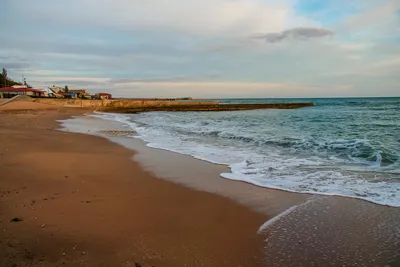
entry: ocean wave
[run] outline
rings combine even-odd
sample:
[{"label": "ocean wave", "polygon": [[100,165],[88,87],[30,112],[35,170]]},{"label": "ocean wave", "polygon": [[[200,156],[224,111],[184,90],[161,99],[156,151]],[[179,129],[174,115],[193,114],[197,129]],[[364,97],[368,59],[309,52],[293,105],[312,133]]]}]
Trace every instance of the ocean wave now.
[{"label": "ocean wave", "polygon": [[311,151],[320,154],[328,154],[337,156],[345,159],[347,158],[354,162],[371,166],[380,167],[378,166],[387,167],[399,161],[399,157],[397,153],[388,149],[379,146],[377,147],[372,146],[367,140],[362,140],[358,139],[348,140],[341,139],[335,140],[318,141],[311,139],[299,139],[287,137],[283,137],[279,140],[267,140],[262,137],[253,137],[234,134],[220,130],[208,131],[198,131],[194,132],[186,130],[176,129],[174,130],[178,133],[191,136],[195,136],[199,135],[203,136],[216,137],[241,142],[251,144],[257,147],[263,147],[266,149],[273,148],[291,149],[297,152],[307,152]]},{"label": "ocean wave", "polygon": [[330,111],[327,105],[322,108],[294,111],[277,110],[271,111],[260,111],[208,113],[167,113],[159,112],[129,115],[119,114],[98,114],[98,116],[121,122],[136,130],[140,138],[148,142],[149,146],[172,151],[215,163],[229,165],[231,173],[220,174],[225,178],[249,182],[260,186],[295,192],[345,196],[364,199],[376,203],[400,207],[400,142],[396,133],[400,120],[395,116],[391,117],[391,113],[379,114],[365,108],[366,103],[361,104],[362,108],[351,109],[353,102],[350,106],[340,103],[346,107],[344,112],[337,108]]}]

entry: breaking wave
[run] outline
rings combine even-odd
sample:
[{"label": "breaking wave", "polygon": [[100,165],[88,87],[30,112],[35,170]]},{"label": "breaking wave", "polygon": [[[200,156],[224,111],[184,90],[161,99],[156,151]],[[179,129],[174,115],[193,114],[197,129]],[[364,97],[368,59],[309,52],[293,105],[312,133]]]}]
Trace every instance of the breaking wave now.
[{"label": "breaking wave", "polygon": [[100,117],[119,121],[135,129],[140,137],[147,142],[149,146],[189,155],[210,162],[229,165],[231,172],[220,174],[225,178],[244,181],[261,186],[296,192],[304,192],[360,198],[380,204],[395,206],[400,206],[400,140],[398,136],[400,129],[400,118],[396,109],[400,104],[400,99],[354,99],[350,100],[336,99],[315,100],[316,108],[308,108],[296,110],[272,110],[229,112],[185,113],[171,113],[161,112],[137,114],[98,114]]}]

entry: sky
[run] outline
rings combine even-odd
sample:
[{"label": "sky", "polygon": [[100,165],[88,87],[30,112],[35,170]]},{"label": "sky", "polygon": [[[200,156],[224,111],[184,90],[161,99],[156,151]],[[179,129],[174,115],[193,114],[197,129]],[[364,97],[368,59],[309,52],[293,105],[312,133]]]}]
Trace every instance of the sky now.
[{"label": "sky", "polygon": [[400,0],[145,0],[0,0],[0,67],[6,67],[10,77],[21,81],[23,74],[29,83],[35,87],[55,85],[87,89],[91,92],[109,92],[118,97],[174,97],[191,96],[197,98],[290,97],[345,97],[368,96],[400,96]]}]

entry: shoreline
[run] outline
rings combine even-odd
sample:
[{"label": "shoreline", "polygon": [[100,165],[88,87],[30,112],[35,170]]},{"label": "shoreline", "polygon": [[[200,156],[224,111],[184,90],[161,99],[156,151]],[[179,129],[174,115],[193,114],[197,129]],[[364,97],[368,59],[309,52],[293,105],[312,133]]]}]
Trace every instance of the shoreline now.
[{"label": "shoreline", "polygon": [[[369,266],[373,267],[382,266],[396,266],[400,261],[400,229],[398,223],[400,216],[400,209],[394,207],[381,205],[358,199],[339,196],[296,193],[260,187],[240,181],[231,180],[220,177],[220,173],[227,170],[227,166],[214,164],[194,157],[156,148],[148,147],[144,141],[138,138],[101,135],[112,141],[136,151],[135,158],[145,169],[164,179],[190,187],[226,197],[257,212],[264,214],[269,218],[260,227],[258,232],[266,238],[265,249],[266,261],[265,266],[309,266],[311,260],[315,266]],[[81,120],[79,124],[90,126],[92,130],[89,134],[94,134],[99,126],[115,130],[120,130],[121,123],[90,117],[73,119],[71,123],[76,123]],[[331,260],[329,264],[325,263],[327,259]],[[360,257],[353,258],[357,253]],[[121,128],[126,130],[131,128]],[[90,122],[85,120],[89,118]]]},{"label": "shoreline", "polygon": [[[212,164],[208,166],[218,165],[226,167],[218,173],[218,177],[230,180],[233,182],[238,182],[245,183],[268,190],[273,190],[282,191],[288,193],[301,194],[305,196],[304,199],[311,197],[314,195],[340,197],[351,199],[354,199],[388,207],[400,208],[400,204],[394,203],[387,204],[387,201],[381,201],[363,196],[352,195],[338,192],[328,192],[306,191],[295,190],[288,188],[270,185],[264,185],[254,181],[250,181],[234,175],[232,167],[235,163],[231,164],[214,161],[208,158],[195,155],[192,150],[190,153],[172,149],[169,148],[154,142],[154,140],[150,141],[142,137],[124,120],[118,120],[117,124],[113,119],[101,117],[107,113],[95,111],[93,115],[105,124],[109,124],[108,129],[118,129],[121,131],[134,131],[127,135],[126,136],[128,141],[126,143],[123,139],[118,140],[118,136],[108,135],[107,131],[99,135],[108,139],[113,140],[122,145],[129,148],[130,146],[129,142],[137,142],[132,140],[133,134],[135,140],[140,140],[147,149],[154,149],[158,151],[166,151],[169,153],[175,153],[192,158],[196,160],[203,161]],[[77,132],[81,132],[89,134],[93,134],[93,132],[87,132],[84,125],[81,130],[77,130]],[[134,150],[140,149],[137,144],[130,148]],[[110,113],[113,115],[117,115],[120,113]],[[93,123],[93,119],[89,122]],[[93,126],[98,128],[98,125]]]},{"label": "shoreline", "polygon": [[[265,214],[269,217],[278,215],[281,212],[290,207],[307,201],[314,194],[306,194],[264,187],[240,180],[234,180],[221,177],[220,173],[229,172],[229,166],[215,163],[188,155],[168,150],[155,147],[149,147],[147,142],[138,137],[120,136],[106,133],[112,128],[111,132],[117,132],[132,131],[132,128],[126,128],[120,124],[122,123],[85,115],[61,121],[63,127],[62,131],[79,133],[96,136],[100,136],[135,152],[133,160],[137,162],[148,172],[159,178],[183,185],[186,187],[219,195],[229,198],[258,212],[265,202],[269,203],[268,210]],[[249,194],[253,196],[249,202],[248,198]],[[245,204],[252,201],[251,205]],[[265,210],[264,206],[261,210]]]},{"label": "shoreline", "polygon": [[[1,124],[1,165],[2,169],[1,192],[2,201],[0,219],[3,232],[0,256],[2,263],[35,266],[57,266],[62,264],[77,266],[135,266],[135,262],[145,266],[250,266],[263,266],[263,237],[256,232],[266,217],[220,196],[187,188],[155,177],[141,169],[140,165],[130,159],[134,152],[100,137],[57,131],[59,124],[54,121],[82,114],[81,110],[63,110],[2,112]],[[20,217],[24,221],[13,223],[9,222],[13,217]]]},{"label": "shoreline", "polygon": [[[386,266],[394,267],[400,265],[400,209],[382,206],[354,199],[330,196],[317,196],[306,199],[304,194],[291,193],[263,188],[218,177],[220,172],[227,167],[201,161],[191,157],[164,150],[148,148],[142,140],[125,137],[108,136],[107,139],[130,150],[124,149],[130,163],[138,166],[157,181],[165,181],[172,188],[178,187],[187,192],[187,200],[192,204],[196,195],[207,195],[209,207],[213,208],[221,200],[228,203],[218,216],[214,226],[218,236],[221,230],[228,231],[225,227],[229,228],[228,241],[216,240],[219,246],[213,241],[199,251],[197,246],[193,255],[197,257],[209,245],[214,247],[213,253],[222,253],[225,244],[235,243],[243,237],[243,230],[253,239],[248,243],[255,247],[249,248],[241,240],[238,247],[246,246],[246,250],[239,249],[235,256],[243,259],[243,253],[252,258],[255,252],[263,262],[246,261],[242,266],[283,266],[287,267],[314,266],[369,266],[373,267]],[[206,262],[206,266],[237,266],[238,261],[230,258],[231,249],[216,265],[215,257]],[[71,122],[76,125],[77,121],[95,128],[99,125],[95,118],[83,117],[79,113]],[[231,219],[225,218],[225,208],[235,206],[250,217],[241,218],[237,211],[233,212]],[[146,240],[147,249],[154,248],[153,236],[147,234],[139,240]],[[170,261],[166,263],[164,257],[156,266],[183,266]],[[111,144],[106,147],[116,146],[103,138],[93,137],[103,144]],[[107,223],[115,227],[120,223],[119,219],[113,221],[108,218]],[[96,232],[96,236],[113,238],[111,234]],[[101,126],[115,131],[118,126],[109,124]],[[133,193],[125,185],[121,189],[126,195]],[[82,139],[89,140],[94,136],[78,134]],[[191,207],[183,212],[184,217],[193,212]],[[190,262],[187,266],[201,266],[199,262]],[[112,256],[109,252],[102,251],[99,255]],[[251,224],[247,219],[256,217],[259,218]],[[202,217],[202,223],[193,220],[199,227],[205,222]],[[164,246],[158,244],[157,249],[165,250]],[[188,204],[175,201],[178,206]],[[166,245],[169,241],[164,238],[162,244]],[[231,260],[231,265],[225,265],[227,260]],[[151,229],[159,229],[157,223]],[[164,197],[162,205],[168,204]],[[103,208],[107,201],[101,200]],[[241,220],[242,225],[238,224],[235,220]],[[105,176],[104,172],[100,172],[100,177]],[[105,205],[107,210],[113,206]],[[90,246],[97,247],[93,241]],[[119,235],[122,240],[126,235]],[[98,261],[96,266],[103,266]],[[90,152],[81,148],[84,153]],[[221,219],[226,221],[221,224]],[[133,177],[127,177],[128,181]]]}]

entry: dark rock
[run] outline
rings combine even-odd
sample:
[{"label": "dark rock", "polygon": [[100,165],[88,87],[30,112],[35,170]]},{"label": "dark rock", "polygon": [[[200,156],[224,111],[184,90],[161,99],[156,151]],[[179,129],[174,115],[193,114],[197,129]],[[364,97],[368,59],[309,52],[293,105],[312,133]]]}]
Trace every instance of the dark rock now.
[{"label": "dark rock", "polygon": [[23,221],[23,219],[18,217],[14,217],[16,218],[13,218],[9,221],[12,222],[19,222]]},{"label": "dark rock", "polygon": [[141,264],[136,262],[135,263],[135,267],[141,267]]}]

